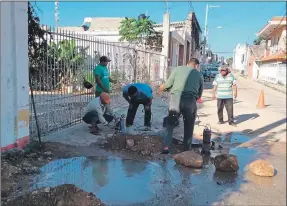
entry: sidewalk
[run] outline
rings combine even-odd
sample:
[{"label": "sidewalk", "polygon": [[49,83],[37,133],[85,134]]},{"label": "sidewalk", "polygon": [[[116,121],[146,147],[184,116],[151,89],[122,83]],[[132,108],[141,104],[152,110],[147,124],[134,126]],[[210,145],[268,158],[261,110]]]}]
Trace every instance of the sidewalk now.
[{"label": "sidewalk", "polygon": [[257,84],[262,86],[263,84],[266,88],[267,87],[280,92],[285,94],[286,96],[286,84],[285,86],[283,85],[278,85],[263,81],[258,79],[259,80],[255,80],[249,79],[245,76],[239,75],[241,74],[236,74],[237,79],[238,78],[241,78],[247,80],[249,80],[251,82],[257,83]]},{"label": "sidewalk", "polygon": [[[216,100],[212,100],[211,95],[212,97],[211,89],[204,89],[203,100],[204,108],[199,111],[200,120],[202,125],[210,124],[213,130],[218,133],[243,132],[253,136],[269,136],[270,139],[286,142],[286,96],[280,92],[258,83],[251,80],[239,77],[237,80],[238,92],[238,97],[234,103],[234,116],[237,123],[237,127],[229,126],[227,123],[222,125],[217,124],[218,121],[217,114]],[[265,104],[267,107],[263,109],[257,109],[256,107],[261,90],[263,90],[265,95]],[[195,134],[202,134],[203,127],[195,127]],[[226,122],[227,115],[225,110],[224,113],[224,117]]]}]

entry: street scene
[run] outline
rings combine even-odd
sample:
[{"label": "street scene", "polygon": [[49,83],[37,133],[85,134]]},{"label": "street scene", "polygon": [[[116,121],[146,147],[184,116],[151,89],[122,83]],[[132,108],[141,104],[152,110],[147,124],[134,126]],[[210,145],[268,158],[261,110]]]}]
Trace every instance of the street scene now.
[{"label": "street scene", "polygon": [[1,69],[1,85],[1,205],[12,206],[182,206],[199,205],[213,206],[226,205],[286,205],[286,6],[285,2],[80,2],[1,2]]}]

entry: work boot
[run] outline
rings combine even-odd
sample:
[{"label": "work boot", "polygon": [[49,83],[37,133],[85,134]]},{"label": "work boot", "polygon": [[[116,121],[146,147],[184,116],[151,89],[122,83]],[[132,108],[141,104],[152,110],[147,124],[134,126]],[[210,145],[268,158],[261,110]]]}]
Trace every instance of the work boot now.
[{"label": "work boot", "polygon": [[218,121],[219,126],[220,125],[225,123],[222,121]]},{"label": "work boot", "polygon": [[169,154],[170,152],[168,147],[164,147],[162,151],[161,150],[161,154]]},{"label": "work boot", "polygon": [[129,134],[133,132],[133,128],[132,125],[126,125],[126,133]]},{"label": "work boot", "polygon": [[229,125],[233,126],[237,126],[236,125],[234,121],[232,121],[228,123],[230,124]]},{"label": "work boot", "polygon": [[98,127],[96,126],[94,126],[90,128],[90,133],[94,135],[99,135],[100,134],[99,131],[100,131]]},{"label": "work boot", "polygon": [[144,131],[151,131],[151,126],[145,126]]}]

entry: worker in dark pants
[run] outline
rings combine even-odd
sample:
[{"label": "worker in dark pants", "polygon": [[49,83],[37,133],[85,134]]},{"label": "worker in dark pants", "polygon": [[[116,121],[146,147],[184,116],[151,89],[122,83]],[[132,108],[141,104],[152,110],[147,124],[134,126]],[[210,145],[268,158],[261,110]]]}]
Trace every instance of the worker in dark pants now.
[{"label": "worker in dark pants", "polygon": [[229,69],[227,68],[229,67],[221,66],[223,67],[219,67],[219,72],[220,72],[215,78],[213,82],[213,91],[212,95],[213,99],[217,99],[217,112],[219,121],[218,124],[222,124],[224,123],[223,118],[223,108],[225,107],[227,111],[229,125],[235,126],[235,124],[233,120],[233,94],[235,99],[236,97],[237,99],[237,92],[236,79],[233,74],[231,74]]},{"label": "worker in dark pants", "polygon": [[130,84],[124,87],[123,90],[123,96],[127,101],[129,104],[128,113],[127,111],[126,125],[127,129],[133,125],[134,119],[138,108],[141,103],[144,107],[145,114],[144,119],[144,125],[146,130],[149,130],[151,126],[151,113],[152,95],[152,91],[151,87],[147,84],[140,83],[136,83],[134,84]]},{"label": "worker in dark pants", "polygon": [[184,124],[184,150],[187,151],[191,149],[192,140],[195,121],[197,114],[197,107],[196,103],[197,99],[201,98],[203,90],[203,78],[202,74],[198,70],[199,62],[196,58],[192,58],[188,63],[187,66],[181,66],[174,68],[166,83],[160,86],[160,91],[166,91],[170,90],[170,99],[168,119],[167,130],[167,134],[164,143],[164,147],[162,153],[165,154],[169,153],[169,149],[172,139],[174,129],[177,124],[179,118],[182,113]]}]

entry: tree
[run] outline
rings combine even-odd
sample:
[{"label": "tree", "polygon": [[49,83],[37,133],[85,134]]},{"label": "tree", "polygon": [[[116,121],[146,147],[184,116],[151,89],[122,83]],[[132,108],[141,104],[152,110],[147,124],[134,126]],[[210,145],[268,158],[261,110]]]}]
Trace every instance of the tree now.
[{"label": "tree", "polygon": [[266,39],[264,37],[260,37],[256,39],[253,41],[254,46],[255,45],[260,45],[260,43],[264,40]]},{"label": "tree", "polygon": [[40,20],[35,9],[38,7],[28,2],[28,35],[29,57],[29,73],[32,87],[39,90],[50,90],[58,88],[65,84],[71,85],[77,77],[75,77],[75,74],[83,71],[81,71],[85,64],[86,56],[86,52],[87,48],[80,48],[76,45],[75,40],[63,40],[56,44],[53,38],[53,32],[50,32],[47,27],[42,27],[40,24]]},{"label": "tree", "polygon": [[119,28],[120,41],[127,41],[132,44],[137,44],[144,45],[145,47],[150,49],[161,50],[162,44],[162,34],[161,32],[157,32],[154,30],[154,26],[155,22],[149,19],[149,15],[147,18],[145,15],[145,17],[138,20],[134,18],[128,18],[126,17],[123,21],[122,19],[121,24]]},{"label": "tree", "polygon": [[86,50],[89,48],[78,48],[76,45],[75,40],[63,40],[56,44],[55,42],[51,42],[51,43],[48,50],[48,58],[51,59],[49,67],[51,65],[57,65],[48,69],[50,70],[57,69],[57,72],[53,72],[59,74],[56,76],[61,76],[61,81],[57,83],[58,85],[63,83],[70,85],[74,82],[74,76],[78,70],[80,73],[83,68],[82,68],[85,63],[86,55]]},{"label": "tree", "polygon": [[29,66],[29,70],[31,77],[31,85],[36,86],[38,81],[41,79],[41,75],[43,75],[40,71],[41,69],[45,67],[45,61],[43,61],[44,58],[47,51],[47,42],[46,37],[49,35],[47,31],[43,29],[40,25],[40,20],[36,13],[36,12],[33,5],[29,2],[28,3],[28,48]]}]

